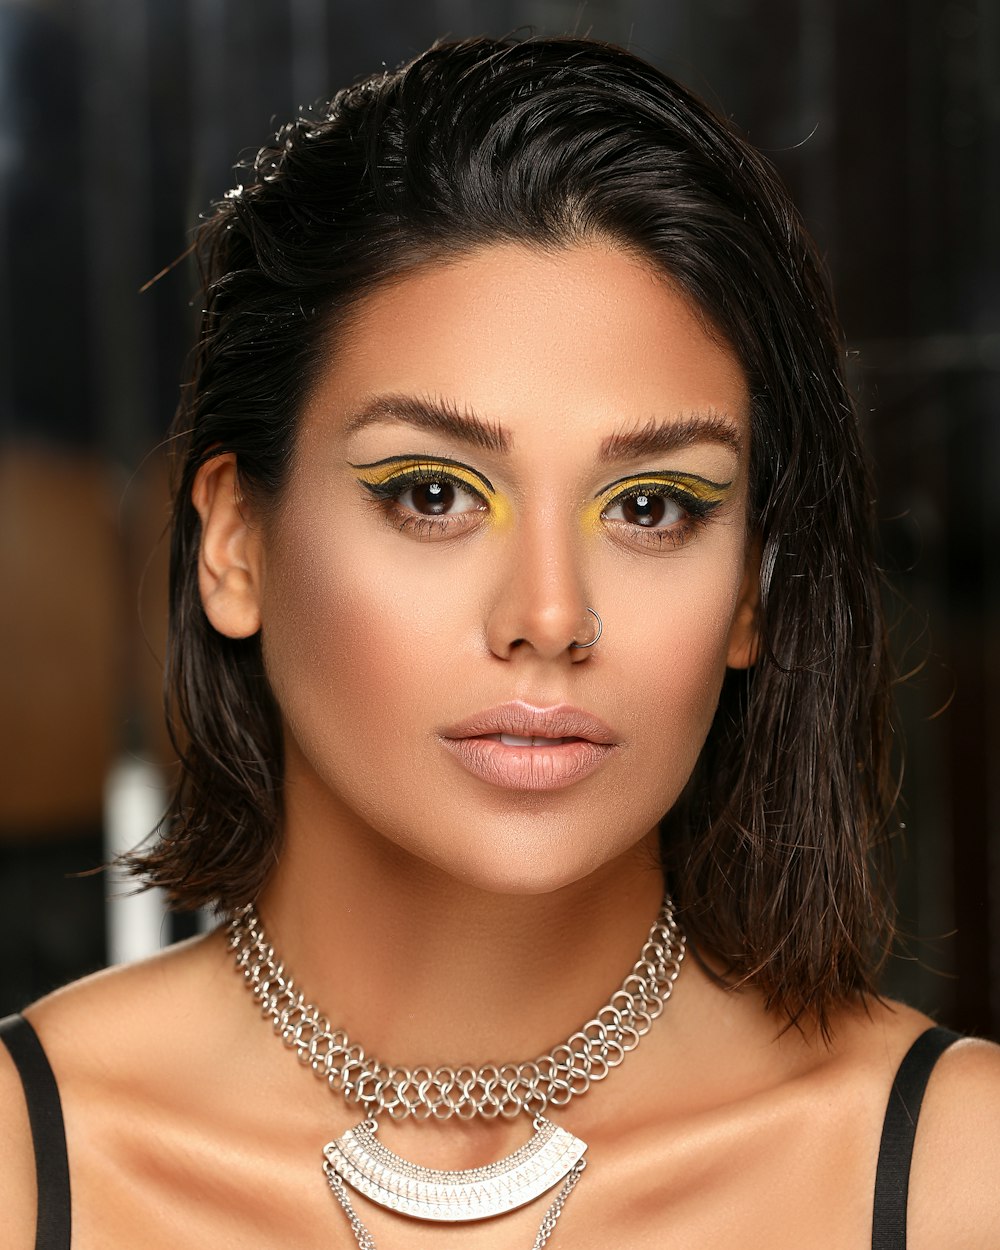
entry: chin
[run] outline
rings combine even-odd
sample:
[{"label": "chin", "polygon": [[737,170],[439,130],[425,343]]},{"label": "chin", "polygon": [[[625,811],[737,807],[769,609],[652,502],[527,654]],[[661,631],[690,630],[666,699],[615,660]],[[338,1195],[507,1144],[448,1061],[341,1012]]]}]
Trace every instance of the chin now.
[{"label": "chin", "polygon": [[556,893],[586,878],[620,855],[627,847],[581,846],[579,840],[531,833],[518,837],[516,832],[508,831],[486,845],[465,846],[457,855],[453,846],[447,856],[434,857],[435,865],[466,887],[501,896],[539,896]]}]

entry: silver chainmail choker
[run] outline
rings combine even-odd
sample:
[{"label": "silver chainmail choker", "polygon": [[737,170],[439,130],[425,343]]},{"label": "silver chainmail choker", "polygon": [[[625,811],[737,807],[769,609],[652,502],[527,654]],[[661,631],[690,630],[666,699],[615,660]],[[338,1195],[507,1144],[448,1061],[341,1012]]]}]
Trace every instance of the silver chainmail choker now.
[{"label": "silver chainmail choker", "polygon": [[[324,1147],[324,1174],[362,1250],[375,1250],[375,1242],[355,1210],[346,1186],[384,1207],[414,1218],[446,1222],[469,1221],[494,1217],[524,1205],[563,1182],[545,1215],[531,1250],[539,1250],[548,1242],[564,1204],[584,1169],[587,1144],[544,1117],[549,1107],[560,1108],[608,1075],[649,1030],[671,994],[685,954],[685,942],[668,895],[629,975],[605,1006],[567,1040],[533,1061],[498,1065],[408,1068],[388,1065],[369,1055],[307,1001],[275,954],[252,903],[241,910],[229,924],[229,944],[245,982],[282,1041],[334,1091],[365,1110],[364,1121]],[[376,1138],[379,1114],[395,1119],[514,1118],[523,1112],[532,1116],[535,1133],[527,1144],[505,1158],[481,1168],[449,1172],[415,1165],[386,1149]]]}]

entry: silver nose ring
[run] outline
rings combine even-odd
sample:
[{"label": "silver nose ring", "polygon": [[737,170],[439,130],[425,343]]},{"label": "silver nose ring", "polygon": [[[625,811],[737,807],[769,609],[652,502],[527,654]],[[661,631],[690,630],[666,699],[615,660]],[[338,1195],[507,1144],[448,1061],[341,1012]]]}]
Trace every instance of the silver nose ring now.
[{"label": "silver nose ring", "polygon": [[574,642],[570,644],[572,648],[588,648],[594,645],[600,638],[603,631],[603,625],[600,617],[596,611],[592,608],[588,607],[586,610],[592,614],[597,621],[597,634],[590,642],[582,643]]}]

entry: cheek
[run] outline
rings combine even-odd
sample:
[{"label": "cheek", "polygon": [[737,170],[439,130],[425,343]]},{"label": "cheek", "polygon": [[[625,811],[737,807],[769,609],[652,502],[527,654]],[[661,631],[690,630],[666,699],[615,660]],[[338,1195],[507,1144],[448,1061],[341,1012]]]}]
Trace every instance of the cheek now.
[{"label": "cheek", "polygon": [[300,741],[317,731],[331,735],[343,721],[355,699],[356,688],[372,678],[359,667],[367,654],[362,644],[368,635],[367,622],[379,619],[373,604],[346,579],[333,579],[325,567],[303,566],[297,559],[282,569],[279,577],[270,580],[263,613],[262,644],[266,673],[290,731]]},{"label": "cheek", "polygon": [[364,748],[402,732],[420,707],[426,705],[435,665],[443,663],[448,641],[441,634],[440,608],[419,591],[412,567],[393,569],[377,559],[369,541],[337,527],[305,524],[284,526],[279,558],[269,560],[262,614],[262,645],[266,671],[289,732],[314,765],[325,759],[339,774],[367,758]]},{"label": "cheek", "polygon": [[742,563],[736,556],[728,557],[724,576],[718,566],[682,558],[672,562],[669,571],[622,598],[629,606],[629,644],[621,654],[622,686],[635,692],[635,705],[628,709],[638,739],[643,721],[657,732],[645,736],[653,754],[659,755],[664,777],[670,775],[674,786],[691,772],[712,722],[726,670],[730,629],[742,582]]}]

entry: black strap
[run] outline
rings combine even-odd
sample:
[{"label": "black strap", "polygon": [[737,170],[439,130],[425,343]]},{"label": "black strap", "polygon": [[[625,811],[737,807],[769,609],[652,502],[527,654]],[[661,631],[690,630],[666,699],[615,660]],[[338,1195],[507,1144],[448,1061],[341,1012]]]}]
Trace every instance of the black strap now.
[{"label": "black strap", "polygon": [[53,1072],[40,1042],[31,1024],[22,1015],[11,1015],[0,1022],[0,1038],[6,1045],[18,1070],[24,1089],[35,1152],[38,1202],[35,1250],[69,1250],[71,1227],[70,1181],[63,1117],[58,1089]]},{"label": "black strap", "polygon": [[906,1250],[907,1204],[910,1169],[918,1117],[927,1082],[939,1057],[960,1035],[941,1027],[934,1027],[919,1035],[902,1061],[895,1077],[886,1110],[876,1174],[873,1217],[872,1250]]}]

